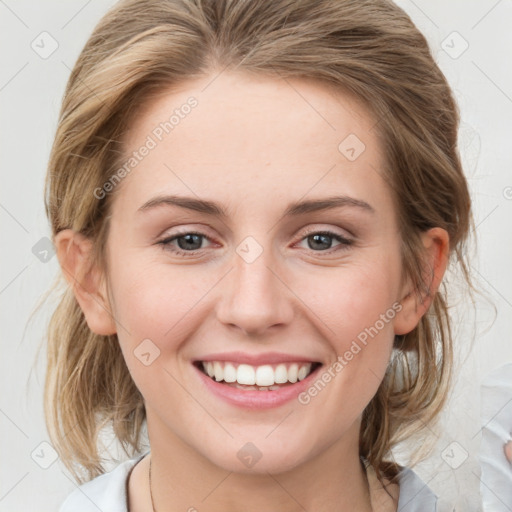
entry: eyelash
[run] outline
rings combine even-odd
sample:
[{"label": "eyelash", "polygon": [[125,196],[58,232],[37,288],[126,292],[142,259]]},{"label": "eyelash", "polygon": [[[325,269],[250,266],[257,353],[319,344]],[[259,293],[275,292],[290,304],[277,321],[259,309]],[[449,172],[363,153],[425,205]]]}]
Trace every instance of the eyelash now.
[{"label": "eyelash", "polygon": [[[177,255],[182,256],[191,256],[201,252],[205,249],[199,249],[187,251],[172,246],[171,243],[179,238],[189,235],[195,235],[209,239],[209,237],[202,233],[190,231],[185,231],[181,233],[177,233],[171,237],[168,237],[157,242],[158,245],[161,245],[164,250],[168,250]],[[303,234],[301,241],[312,235],[324,235],[334,239],[340,242],[340,247],[317,251],[310,249],[309,250],[315,253],[324,253],[330,254],[339,250],[346,250],[355,242],[352,240],[344,237],[334,232],[326,230],[320,231],[312,230]]]}]

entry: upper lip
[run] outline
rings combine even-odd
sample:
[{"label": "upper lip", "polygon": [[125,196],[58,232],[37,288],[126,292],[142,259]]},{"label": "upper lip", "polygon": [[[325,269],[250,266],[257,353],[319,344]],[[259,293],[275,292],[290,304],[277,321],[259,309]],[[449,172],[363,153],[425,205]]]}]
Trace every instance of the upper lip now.
[{"label": "upper lip", "polygon": [[238,351],[228,352],[210,354],[200,358],[195,359],[195,362],[211,361],[228,362],[235,362],[241,364],[248,364],[253,366],[257,366],[267,364],[275,364],[291,362],[320,362],[316,359],[311,357],[275,352],[271,352],[256,354],[245,353]]}]

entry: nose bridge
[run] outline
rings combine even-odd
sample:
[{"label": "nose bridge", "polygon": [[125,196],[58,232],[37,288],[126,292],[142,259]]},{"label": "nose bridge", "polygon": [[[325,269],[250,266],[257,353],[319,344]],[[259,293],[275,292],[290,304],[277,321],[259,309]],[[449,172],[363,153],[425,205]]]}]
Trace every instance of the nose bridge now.
[{"label": "nose bridge", "polygon": [[279,265],[275,254],[271,247],[270,236],[264,238],[261,244],[255,237],[248,236],[236,248],[232,260],[234,268],[230,273],[228,279],[228,286],[223,290],[217,313],[220,321],[226,324],[235,325],[247,332],[262,332],[267,328],[279,324],[283,324],[290,321],[292,309],[286,287],[277,275]]}]

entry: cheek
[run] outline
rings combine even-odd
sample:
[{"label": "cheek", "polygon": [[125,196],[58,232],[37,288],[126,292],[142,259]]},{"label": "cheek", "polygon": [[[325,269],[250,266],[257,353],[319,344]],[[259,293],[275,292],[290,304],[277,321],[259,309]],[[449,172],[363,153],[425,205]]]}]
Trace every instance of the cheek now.
[{"label": "cheek", "polygon": [[[313,308],[328,329],[323,329],[333,353],[330,363],[318,379],[327,382],[327,386],[330,391],[321,395],[315,406],[315,416],[320,423],[325,421],[341,432],[347,423],[355,420],[362,412],[377,391],[383,378],[390,359],[394,337],[393,321],[400,306],[395,301],[396,286],[393,274],[389,268],[377,267],[367,270],[340,272],[339,278],[330,280],[331,285],[329,293],[319,293],[320,285],[316,282],[315,293],[310,295],[315,304]],[[307,391],[304,400],[312,400],[326,384],[315,381]]]},{"label": "cheek", "polygon": [[[116,318],[118,337],[123,356],[133,380],[148,404],[160,399],[177,404],[184,410],[184,403],[187,397],[173,376],[175,372],[172,361],[180,347],[193,333],[193,326],[190,321],[194,306],[205,293],[181,272],[172,272],[167,268],[146,263],[140,265],[127,263],[124,267],[111,275],[115,304],[114,313]],[[161,394],[162,386],[168,390],[168,394]]]},{"label": "cheek", "polygon": [[[325,405],[326,422],[330,413],[343,411],[342,417],[355,419],[375,394],[383,378],[390,359],[394,337],[393,323],[398,305],[396,300],[400,267],[399,261],[389,258],[375,259],[345,268],[330,269],[328,274],[318,274],[314,280],[311,276],[301,281],[301,291],[307,303],[322,322],[317,322],[329,343],[332,354],[330,375],[323,375],[333,383],[328,385],[333,393],[326,393],[318,403]],[[320,382],[311,392],[315,393],[324,386]],[[339,428],[344,428],[340,422]]]},{"label": "cheek", "polygon": [[[325,324],[328,328],[329,338],[335,340],[334,345],[341,349],[346,343],[355,338],[363,331],[376,323],[393,305],[397,296],[398,271],[394,270],[392,265],[384,264],[361,265],[344,268],[332,268],[322,273],[311,274],[296,281],[294,288],[297,294]],[[384,331],[392,328],[392,322],[387,322]]]},{"label": "cheek", "polygon": [[143,339],[151,339],[158,347],[176,348],[168,345],[174,340],[180,340],[187,328],[187,317],[204,294],[203,286],[195,279],[190,271],[173,270],[163,265],[151,264],[146,261],[139,264],[135,260],[126,264],[112,273],[111,278],[115,304],[114,312],[118,326],[118,334],[121,344],[134,350]]}]

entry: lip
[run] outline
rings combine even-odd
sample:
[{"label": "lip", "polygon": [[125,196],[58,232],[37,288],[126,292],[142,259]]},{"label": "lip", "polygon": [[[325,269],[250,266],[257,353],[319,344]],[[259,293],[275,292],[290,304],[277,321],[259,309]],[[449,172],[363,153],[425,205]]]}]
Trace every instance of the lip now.
[{"label": "lip", "polygon": [[277,364],[282,363],[305,362],[305,363],[312,362],[322,362],[305,356],[301,356],[276,352],[268,352],[254,355],[238,351],[228,352],[210,354],[201,358],[194,359],[194,363],[206,361],[233,362],[241,364],[248,364],[254,366],[260,366],[266,364]]},{"label": "lip", "polygon": [[216,381],[201,371],[201,369],[194,363],[193,366],[206,389],[213,394],[228,403],[235,406],[251,410],[269,409],[274,407],[278,407],[298,397],[298,395],[307,389],[323,367],[321,364],[303,380],[291,385],[289,385],[277,390],[264,391],[254,390],[242,390]]}]

